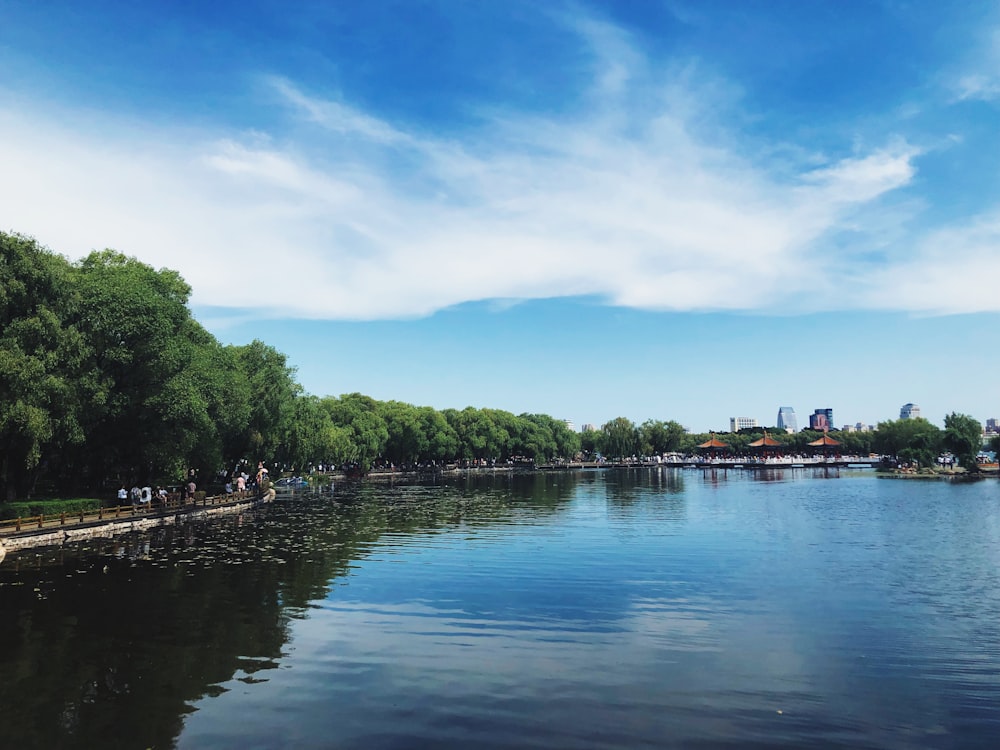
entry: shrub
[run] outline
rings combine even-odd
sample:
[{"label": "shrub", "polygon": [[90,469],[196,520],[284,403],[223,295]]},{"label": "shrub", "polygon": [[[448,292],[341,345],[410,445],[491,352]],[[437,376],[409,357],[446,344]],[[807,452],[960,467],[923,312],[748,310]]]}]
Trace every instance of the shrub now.
[{"label": "shrub", "polygon": [[55,516],[64,513],[69,515],[78,514],[82,511],[97,511],[102,504],[100,499],[77,498],[77,499],[20,501],[0,504],[0,520],[4,520],[31,517],[40,515]]}]

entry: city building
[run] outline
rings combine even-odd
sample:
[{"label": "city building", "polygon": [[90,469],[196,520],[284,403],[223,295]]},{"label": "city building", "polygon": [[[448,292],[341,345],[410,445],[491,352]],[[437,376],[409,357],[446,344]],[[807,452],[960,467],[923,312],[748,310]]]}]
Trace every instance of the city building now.
[{"label": "city building", "polygon": [[985,425],[985,429],[987,433],[1000,434],[1000,419],[994,418],[987,418]]},{"label": "city building", "polygon": [[809,418],[809,425],[811,430],[823,431],[833,429],[834,422],[833,419],[833,412],[832,408],[823,408],[819,409],[815,409],[813,414]]},{"label": "city building", "polygon": [[921,417],[920,408],[918,405],[911,403],[907,403],[900,408],[900,419],[913,419]]},{"label": "city building", "polygon": [[598,428],[594,424],[590,423],[587,423],[582,426],[582,432],[596,432]]},{"label": "city building", "polygon": [[788,433],[794,433],[798,431],[796,413],[792,407],[783,406],[779,408],[776,425],[779,429],[783,429]]},{"label": "city building", "polygon": [[575,426],[572,420],[565,419],[567,420],[563,420],[563,421],[566,426],[571,432],[575,432]]},{"label": "city building", "polygon": [[755,418],[745,417],[730,417],[730,432],[735,433],[742,429],[757,427],[758,423]]},{"label": "city building", "polygon": [[873,427],[865,423],[861,422],[857,422],[854,429],[858,432],[868,432],[874,429]]}]

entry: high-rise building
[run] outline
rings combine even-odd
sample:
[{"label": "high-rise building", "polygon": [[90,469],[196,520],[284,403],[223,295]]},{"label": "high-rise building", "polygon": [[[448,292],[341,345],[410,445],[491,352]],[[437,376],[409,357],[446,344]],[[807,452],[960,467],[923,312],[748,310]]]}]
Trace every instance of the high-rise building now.
[{"label": "high-rise building", "polygon": [[788,433],[792,433],[797,432],[797,419],[793,407],[784,406],[779,408],[776,425],[779,429],[783,429]]},{"label": "high-rise building", "polygon": [[920,408],[918,405],[911,403],[907,403],[902,406],[900,410],[900,419],[913,419],[921,417]]},{"label": "high-rise building", "polygon": [[582,427],[582,432],[596,432],[598,429],[594,424],[590,423],[585,423]]},{"label": "high-rise building", "polygon": [[567,419],[563,420],[563,421],[569,431],[574,432],[576,431],[575,426],[572,420]]},{"label": "high-rise building", "polygon": [[745,417],[730,417],[730,432],[735,433],[742,429],[757,427],[758,423],[755,418]]},{"label": "high-rise building", "polygon": [[833,412],[832,408],[824,408],[822,409],[816,409],[809,419],[810,427],[811,430],[825,431],[833,428]]}]

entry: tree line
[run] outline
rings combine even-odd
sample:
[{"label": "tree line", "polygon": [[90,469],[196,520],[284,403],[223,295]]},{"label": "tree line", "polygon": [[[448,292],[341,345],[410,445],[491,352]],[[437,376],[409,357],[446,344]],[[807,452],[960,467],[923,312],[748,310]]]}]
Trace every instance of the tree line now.
[{"label": "tree line", "polygon": [[[25,236],[0,232],[0,501],[40,493],[65,495],[130,482],[169,484],[179,481],[191,470],[206,478],[263,460],[266,464],[301,469],[313,464],[371,466],[379,462],[401,466],[459,461],[502,462],[520,459],[536,462],[602,455],[613,459],[670,452],[692,453],[709,435],[689,433],[676,421],[649,420],[638,425],[620,416],[595,431],[575,433],[562,421],[543,414],[519,414],[489,408],[437,409],[393,401],[379,401],[359,393],[320,398],[303,392],[284,354],[259,340],[242,346],[223,345],[192,317],[188,304],[191,289],[176,271],[152,267],[113,250],[96,251],[74,263]],[[929,464],[941,449],[952,450],[967,465],[973,465],[981,428],[971,416],[951,414],[942,430],[922,419],[882,423],[873,433],[837,433],[846,453],[875,452]],[[801,453],[818,434],[772,431],[784,451]],[[724,436],[734,452],[744,452],[759,432]]]},{"label": "tree line", "polygon": [[562,422],[544,414],[515,414],[493,409],[436,410],[395,401],[381,402],[359,393],[320,398],[304,393],[284,355],[260,340],[241,346],[223,345],[193,318],[188,306],[191,289],[176,271],[154,268],[113,250],[95,251],[75,264],[22,235],[0,232],[0,501],[29,496],[43,489],[50,494],[70,494],[131,482],[171,484],[185,478],[190,471],[207,478],[262,460],[268,465],[302,468],[317,463],[369,467],[378,461],[400,465],[461,460],[506,460],[520,456],[538,462],[579,451],[579,437]]}]

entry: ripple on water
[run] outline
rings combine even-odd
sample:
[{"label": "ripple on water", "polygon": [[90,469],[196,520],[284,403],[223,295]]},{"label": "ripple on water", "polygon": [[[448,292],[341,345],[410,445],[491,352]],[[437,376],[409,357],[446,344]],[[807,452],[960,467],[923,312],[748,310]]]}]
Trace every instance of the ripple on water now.
[{"label": "ripple on water", "polygon": [[766,482],[742,473],[610,473],[488,478],[419,487],[359,485],[330,496],[285,499],[257,514],[38,555],[27,565],[0,564],[0,590],[11,644],[62,644],[61,649],[8,648],[5,674],[60,674],[62,680],[2,694],[8,706],[64,705],[87,693],[87,677],[112,664],[116,688],[126,672],[137,703],[171,710],[172,733],[155,738],[110,695],[86,704],[133,746],[228,747],[502,748],[749,747],[992,748],[1000,728],[1000,513],[995,483],[961,486],[882,482],[866,476],[831,479],[791,472]]}]

